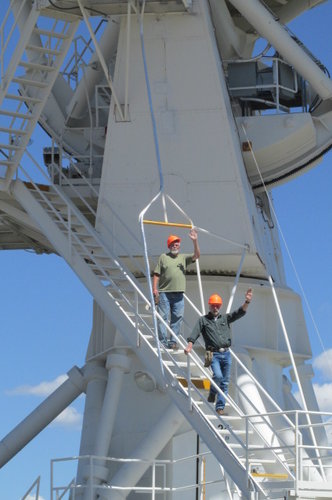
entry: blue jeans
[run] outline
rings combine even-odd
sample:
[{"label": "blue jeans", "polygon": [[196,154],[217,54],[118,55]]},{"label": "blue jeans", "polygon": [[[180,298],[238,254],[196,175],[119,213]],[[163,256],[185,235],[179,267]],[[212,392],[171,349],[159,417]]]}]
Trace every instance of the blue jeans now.
[{"label": "blue jeans", "polygon": [[[184,313],[184,299],[183,292],[160,292],[159,297],[158,311],[162,318],[167,322],[170,314],[170,327],[176,335],[179,335]],[[159,321],[158,324],[158,333],[159,339],[165,346],[169,347],[176,343],[176,338],[172,338],[168,343],[167,336],[167,331],[166,326]]]},{"label": "blue jeans", "polygon": [[[230,379],[231,363],[231,355],[229,350],[225,352],[214,352],[211,367],[213,374],[213,380],[216,384],[223,392],[226,396],[228,393],[228,387]],[[225,406],[226,400],[221,394],[217,393],[216,409],[223,409]],[[217,391],[211,385],[210,393],[215,395]]]}]

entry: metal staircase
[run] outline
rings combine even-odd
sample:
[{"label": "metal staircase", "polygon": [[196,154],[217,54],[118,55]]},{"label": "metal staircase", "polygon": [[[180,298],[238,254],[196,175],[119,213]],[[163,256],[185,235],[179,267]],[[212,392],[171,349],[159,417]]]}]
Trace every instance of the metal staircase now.
[{"label": "metal staircase", "polygon": [[[78,25],[78,17],[70,16],[66,20],[47,17],[38,10],[36,1],[29,6],[27,0],[22,0],[16,9],[11,5],[1,24],[0,31],[2,43],[0,57],[1,84],[0,89],[0,150],[2,154],[0,158],[0,168],[5,178],[5,188],[7,188],[17,168],[51,91]],[[12,47],[17,39],[19,40],[14,49]],[[11,13],[12,9],[16,16]]]},{"label": "metal staircase", "polygon": [[[58,254],[63,257],[88,289],[105,314],[119,330],[127,343],[144,365],[149,367],[160,386],[165,388],[171,398],[223,467],[226,472],[242,493],[243,498],[285,498],[285,492],[294,489],[295,455],[286,450],[282,437],[266,417],[245,415],[233,400],[229,397],[228,416],[218,416],[207,399],[206,390],[196,387],[193,377],[206,379],[213,383],[209,373],[205,370],[199,357],[194,353],[187,357],[181,352],[172,352],[159,345],[153,326],[153,316],[148,299],[141,284],[123,261],[115,255],[89,221],[59,186],[51,184],[41,186],[35,182],[36,176],[24,171],[29,184],[18,180],[12,181],[36,124],[43,110],[79,22],[75,17],[68,15],[68,20],[47,18],[38,11],[35,3],[26,11],[27,1],[23,0],[13,22],[12,33],[20,26],[20,41],[11,53],[10,35],[1,49],[0,127],[0,174],[5,179],[4,188],[10,188],[15,198],[40,227]],[[257,418],[272,430],[277,440],[277,446],[272,446],[266,439]],[[257,463],[261,466],[271,464],[279,473],[266,474],[252,470]],[[2,41],[5,27],[9,19],[5,18],[1,27]],[[139,261],[135,261],[134,266],[144,274]],[[38,177],[47,175],[41,168]],[[5,62],[11,59],[4,72]],[[180,337],[178,343],[185,346]],[[88,219],[93,220],[95,213]]]},{"label": "metal staircase", "polygon": [[[30,180],[29,184],[18,180],[12,182],[11,189],[15,197],[30,215],[39,225],[58,253],[63,256],[87,288],[108,317],[119,330],[125,340],[142,362],[154,375],[158,383],[168,391],[169,395],[205,443],[246,498],[253,498],[254,493],[260,498],[284,498],[285,491],[291,489],[294,484],[295,454],[289,451],[271,420],[256,415],[253,419],[244,414],[234,401],[229,398],[229,415],[220,417],[215,412],[213,406],[207,402],[207,391],[199,389],[193,381],[192,377],[208,379],[213,384],[209,373],[205,370],[199,357],[194,353],[186,358],[182,351],[175,352],[161,348],[161,359],[159,359],[155,333],[153,329],[153,319],[149,301],[140,283],[121,261],[107,246],[100,235],[93,227],[88,220],[58,186],[41,186]],[[253,467],[258,464],[264,468],[264,464],[273,464],[273,473],[268,474],[255,471]],[[277,440],[274,446],[265,439],[264,430],[267,426],[272,430]],[[257,425],[257,418],[265,426]],[[178,342],[184,346],[184,341],[179,338]]]}]

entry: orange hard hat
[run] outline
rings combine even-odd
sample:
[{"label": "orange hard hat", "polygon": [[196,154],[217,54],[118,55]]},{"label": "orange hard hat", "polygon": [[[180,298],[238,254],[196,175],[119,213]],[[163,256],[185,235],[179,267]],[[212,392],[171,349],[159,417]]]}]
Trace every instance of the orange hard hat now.
[{"label": "orange hard hat", "polygon": [[167,240],[167,247],[169,248],[173,243],[177,241],[180,242],[181,240],[181,238],[175,235],[170,235]]},{"label": "orange hard hat", "polygon": [[214,305],[218,305],[222,306],[222,304],[223,302],[221,297],[217,294],[214,294],[209,297],[208,304]]}]

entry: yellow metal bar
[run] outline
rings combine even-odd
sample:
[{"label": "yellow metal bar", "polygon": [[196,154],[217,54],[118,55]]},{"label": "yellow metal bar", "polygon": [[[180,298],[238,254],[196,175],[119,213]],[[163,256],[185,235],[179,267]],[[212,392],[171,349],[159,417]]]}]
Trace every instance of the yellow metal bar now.
[{"label": "yellow metal bar", "polygon": [[[194,386],[200,389],[209,390],[210,388],[210,383],[209,379],[197,378],[191,378],[191,381]],[[188,386],[187,379],[183,377],[177,377],[178,381],[185,387],[187,387]]]},{"label": "yellow metal bar", "polygon": [[267,478],[284,479],[288,479],[288,474],[284,474],[264,473],[257,473],[253,472],[250,474],[254,477],[263,477]]},{"label": "yellow metal bar", "polygon": [[167,226],[175,227],[190,228],[190,229],[193,227],[192,224],[177,223],[173,223],[169,222],[160,221],[144,220],[143,218],[143,223],[146,224],[154,225]]}]

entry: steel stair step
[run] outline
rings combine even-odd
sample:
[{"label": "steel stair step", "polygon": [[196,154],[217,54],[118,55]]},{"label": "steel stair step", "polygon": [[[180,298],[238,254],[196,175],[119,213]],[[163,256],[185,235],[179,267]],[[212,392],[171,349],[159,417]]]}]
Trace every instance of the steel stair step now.
[{"label": "steel stair step", "polygon": [[8,166],[9,167],[13,165],[14,163],[13,161],[5,160],[0,160],[0,165]]},{"label": "steel stair step", "polygon": [[5,98],[18,101],[25,102],[39,103],[43,102],[38,98],[29,96],[25,96],[18,94],[6,94]]},{"label": "steel stair step", "polygon": [[21,61],[19,64],[19,66],[29,69],[36,70],[51,72],[52,72],[56,69],[54,67],[44,64]]},{"label": "steel stair step", "polygon": [[[1,132],[5,133],[12,134],[16,136],[22,136],[27,134],[27,131],[18,129],[15,129],[7,127],[0,127],[0,134]],[[1,110],[0,113],[1,115]]]},{"label": "steel stair step", "polygon": [[[196,387],[200,389],[207,390],[211,389],[210,388],[210,383],[209,379],[197,377],[191,377],[191,383]],[[188,387],[187,379],[183,377],[177,377],[178,381],[185,387]]]},{"label": "steel stair step", "polygon": [[49,37],[50,39],[54,38],[61,39],[67,39],[68,37],[69,36],[65,34],[60,32],[59,33],[42,29],[35,27],[33,30],[34,33],[39,35],[43,35]]},{"label": "steel stair step", "polygon": [[35,80],[33,80],[23,77],[16,77],[12,79],[13,82],[22,85],[22,84],[26,86],[33,87],[42,88],[46,88],[50,85],[46,82],[43,82]]},{"label": "steel stair step", "polygon": [[48,54],[57,56],[61,54],[61,51],[45,47],[41,47],[32,45],[27,45],[26,49],[29,50],[40,53],[44,54]]},{"label": "steel stair step", "polygon": [[4,109],[0,109],[0,115],[9,116],[9,117],[26,119],[29,120],[33,118],[33,115],[31,114],[19,113],[19,112],[3,110]]},{"label": "steel stair step", "polygon": [[20,150],[21,148],[21,147],[14,144],[0,144],[0,149],[14,150],[17,151],[15,150]]},{"label": "steel stair step", "polygon": [[[232,433],[238,436],[244,436],[246,435],[246,431],[245,430],[237,429],[231,429]],[[230,433],[230,428],[222,428],[218,429],[218,433],[222,435]],[[253,431],[249,431],[248,434],[253,434]]]}]

